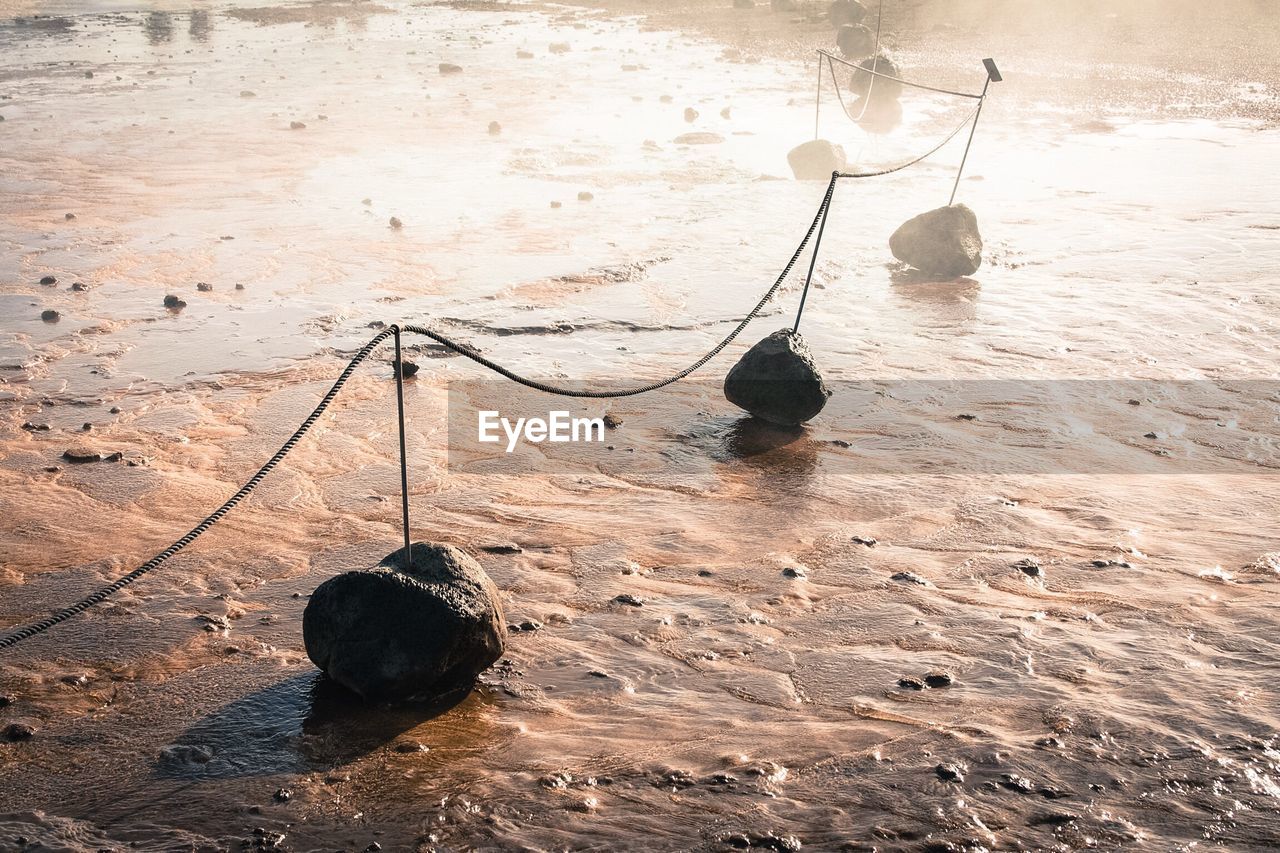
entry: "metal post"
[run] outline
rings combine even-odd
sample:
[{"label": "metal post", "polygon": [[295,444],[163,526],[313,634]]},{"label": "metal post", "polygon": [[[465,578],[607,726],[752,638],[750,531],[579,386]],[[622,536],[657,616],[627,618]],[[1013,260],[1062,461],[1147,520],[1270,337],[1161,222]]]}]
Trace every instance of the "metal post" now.
[{"label": "metal post", "polygon": [[987,76],[972,123],[971,129],[953,187],[948,206],[953,204],[967,159],[968,155],[989,87],[991,82],[1000,82],[1002,78],[993,59],[984,59],[984,65],[987,71]]},{"label": "metal post", "polygon": [[404,400],[403,384],[404,374],[401,345],[401,330],[398,324],[392,326],[394,337],[395,358],[394,367],[397,395],[401,483],[402,497],[402,520],[406,569],[412,569],[407,463]]},{"label": "metal post", "polygon": [[815,268],[819,250],[833,195],[835,186],[839,173],[834,172],[824,201],[818,230],[814,244],[810,263],[792,332],[794,334],[798,333],[799,326]]},{"label": "metal post", "polygon": [[817,58],[818,62],[818,67],[817,88],[815,100],[815,129],[814,140],[819,139],[820,127],[819,122],[823,64],[823,58],[820,52]]}]

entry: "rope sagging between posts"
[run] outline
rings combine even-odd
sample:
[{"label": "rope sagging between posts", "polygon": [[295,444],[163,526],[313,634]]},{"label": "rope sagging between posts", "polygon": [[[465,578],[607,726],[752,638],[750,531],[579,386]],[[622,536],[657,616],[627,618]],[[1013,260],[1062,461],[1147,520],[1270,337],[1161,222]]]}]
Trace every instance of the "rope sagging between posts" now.
[{"label": "rope sagging between posts", "polygon": [[270,458],[231,497],[178,540],[129,573],[71,605],[56,611],[47,617],[0,637],[0,651],[44,632],[94,606],[155,569],[186,548],[240,504],[295,447],[331,405],[355,371],[388,337],[394,337],[402,501],[402,524],[407,559],[411,559],[401,337],[405,332],[425,336],[478,364],[526,387],[560,396],[580,398],[609,399],[639,395],[663,388],[689,376],[723,351],[763,309],[782,286],[810,242],[814,239],[814,249],[793,331],[797,331],[809,288],[825,221],[839,180],[876,177],[902,171],[924,160],[946,145],[968,122],[968,117],[945,138],[925,153],[906,162],[884,169],[866,172],[833,172],[816,214],[779,276],[742,320],[708,352],[687,367],[664,379],[619,391],[594,391],[553,385],[525,377],[477,352],[474,348],[424,326],[394,324],[380,331],[356,352],[315,408]]}]

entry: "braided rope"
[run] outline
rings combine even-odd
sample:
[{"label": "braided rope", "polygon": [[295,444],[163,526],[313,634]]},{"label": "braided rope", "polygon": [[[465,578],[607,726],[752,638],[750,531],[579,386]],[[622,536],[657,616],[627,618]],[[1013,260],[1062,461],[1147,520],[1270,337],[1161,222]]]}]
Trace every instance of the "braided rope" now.
[{"label": "braided rope", "polygon": [[565,397],[608,399],[639,395],[670,385],[686,377],[713,359],[739,335],[773,297],[789,275],[827,214],[838,180],[876,177],[905,169],[932,155],[958,133],[963,123],[936,147],[911,161],[880,171],[856,173],[833,172],[824,197],[807,231],[775,282],[735,328],[715,346],[695,362],[672,376],[644,385],[618,391],[596,391],[572,389],[553,385],[524,377],[436,331],[418,325],[392,325],[379,332],[357,352],[315,408],[264,465],[229,499],[173,544],[137,568],[74,604],[0,638],[0,649],[5,649],[48,630],[99,603],[158,567],[192,543],[245,499],[303,438],[336,398],[355,370],[386,338],[408,332],[426,336],[498,374],[533,389]]}]

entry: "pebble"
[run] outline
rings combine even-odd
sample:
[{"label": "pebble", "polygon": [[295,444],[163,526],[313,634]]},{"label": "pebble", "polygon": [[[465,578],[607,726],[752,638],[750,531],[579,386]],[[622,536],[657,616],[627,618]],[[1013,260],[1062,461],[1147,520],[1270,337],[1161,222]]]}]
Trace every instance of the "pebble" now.
[{"label": "pebble", "polygon": [[1038,561],[1033,557],[1028,557],[1013,563],[1013,567],[1019,570],[1026,575],[1032,577],[1040,577],[1042,574],[1042,570]]},{"label": "pebble", "polygon": [[484,545],[480,547],[483,552],[494,554],[518,554],[523,552],[522,547],[514,543],[498,543],[496,544]]},{"label": "pebble", "polygon": [[36,730],[30,725],[22,722],[14,722],[9,724],[4,728],[3,733],[5,740],[13,742],[25,741],[31,739],[34,735]]},{"label": "pebble", "polygon": [[400,375],[402,371],[404,379],[412,378],[419,371],[420,367],[415,363],[407,360],[403,360],[398,364],[393,361],[393,375]]},{"label": "pebble", "polygon": [[273,798],[276,802],[283,803],[287,802],[292,799],[293,794],[291,790],[281,787],[274,793]]},{"label": "pebble", "polygon": [[48,286],[55,285],[57,281],[56,277],[52,276],[44,276],[39,280],[39,284]]},{"label": "pebble", "polygon": [[81,282],[76,282],[71,285],[70,289],[75,292],[85,292],[89,290],[88,286]]},{"label": "pebble", "polygon": [[611,414],[605,414],[602,419],[604,426],[608,429],[615,429],[622,425],[623,421],[621,418]]},{"label": "pebble", "polygon": [[905,689],[920,690],[925,690],[925,685],[921,680],[910,677],[903,677],[898,680],[898,686]]},{"label": "pebble", "polygon": [[634,595],[626,593],[616,596],[612,601],[616,603],[634,607],[640,607],[644,605],[644,600]]},{"label": "pebble", "polygon": [[852,542],[863,545],[867,547],[873,547],[877,544],[877,540],[873,537],[868,537],[857,535],[851,537]]},{"label": "pebble", "polygon": [[935,767],[935,772],[939,779],[943,781],[960,783],[964,781],[964,776],[961,770],[955,764],[940,764]]},{"label": "pebble", "polygon": [[451,63],[440,63],[438,67],[439,73],[442,75],[452,75],[461,73],[463,71],[462,67]]},{"label": "pebble", "polygon": [[518,59],[530,59],[534,58],[534,53],[524,50],[517,50],[516,55]]},{"label": "pebble", "polygon": [[170,309],[180,309],[186,307],[186,302],[176,295],[168,294],[163,298],[163,307]]},{"label": "pebble", "polygon": [[807,572],[801,567],[787,567],[782,570],[782,575],[789,578],[798,579],[807,579]]},{"label": "pebble", "polygon": [[502,131],[502,127],[500,123],[496,121],[491,121],[488,126],[488,133],[491,135],[499,135]]},{"label": "pebble", "polygon": [[245,98],[251,98],[256,97],[256,93],[250,90],[242,90],[240,93],[240,97]]},{"label": "pebble", "polygon": [[389,220],[389,227],[394,230],[398,230],[403,227],[403,223],[398,217],[392,216]]},{"label": "pebble", "polygon": [[731,107],[726,107],[721,110],[720,114],[722,118],[727,120],[731,118]]},{"label": "pebble", "polygon": [[296,130],[306,129],[306,124],[300,121],[290,121],[290,129]]},{"label": "pebble", "polygon": [[109,411],[110,414],[120,414],[121,410],[119,406],[113,406]]},{"label": "pebble", "polygon": [[697,120],[699,116],[698,111],[691,107],[687,107],[684,111],[684,118],[686,122],[691,123]]},{"label": "pebble", "polygon": [[41,314],[41,318],[44,322],[51,323],[55,323],[59,321],[62,315],[58,311],[51,309],[46,309]]},{"label": "pebble", "polygon": [[914,584],[924,586],[929,586],[930,582],[910,571],[902,571],[894,573],[891,577],[891,580]]},{"label": "pebble", "polygon": [[553,209],[557,209],[563,206],[560,201],[551,201],[549,206]]},{"label": "pebble", "polygon": [[211,292],[213,288],[212,284],[205,282],[197,282],[196,289],[201,292]]},{"label": "pebble", "polygon": [[64,219],[67,221],[74,221],[76,218],[76,214],[68,212],[64,214]]},{"label": "pebble", "polygon": [[559,42],[557,43],[553,43],[549,45],[549,52],[553,54],[561,54],[569,52],[571,48],[568,42]]},{"label": "pebble", "polygon": [[582,191],[578,193],[577,198],[580,202],[588,202],[594,200],[594,195],[590,192],[586,191]]},{"label": "pebble", "polygon": [[927,686],[933,688],[940,688],[953,686],[953,678],[949,673],[938,671],[925,674],[924,681]]}]

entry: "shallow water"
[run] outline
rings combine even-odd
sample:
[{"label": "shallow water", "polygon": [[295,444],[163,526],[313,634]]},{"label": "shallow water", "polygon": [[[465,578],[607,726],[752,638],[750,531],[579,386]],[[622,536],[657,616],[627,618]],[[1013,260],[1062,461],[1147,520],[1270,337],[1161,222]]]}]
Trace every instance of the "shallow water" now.
[{"label": "shallow water", "polygon": [[[718,379],[747,344],[792,321],[801,275],[697,382],[591,409],[623,417],[611,451],[513,459],[446,452],[450,405],[483,373],[407,338],[423,369],[407,386],[414,536],[469,547],[514,541],[520,554],[476,553],[505,594],[509,620],[543,626],[512,634],[507,658],[454,707],[362,710],[327,692],[301,648],[300,619],[308,591],[333,572],[377,562],[399,539],[393,390],[386,352],[356,375],[335,407],[247,503],[165,567],[86,614],[0,657],[0,724],[31,723],[33,739],[0,745],[0,847],[26,837],[41,849],[219,849],[283,838],[284,848],[718,849],[748,842],[775,849],[1269,849],[1280,839],[1276,615],[1276,396],[1274,367],[1280,328],[1277,79],[1272,59],[1220,71],[1134,61],[1094,81],[1029,48],[1010,58],[985,110],[958,198],[979,213],[987,260],[971,281],[924,284],[891,264],[886,238],[906,217],[947,202],[961,143],[912,171],[839,185],[802,328],[839,396],[802,436],[761,435],[718,395]],[[263,8],[113,3],[41,7],[64,18],[0,20],[0,342],[0,625],[26,623],[133,568],[223,501],[295,428],[378,320],[428,323],[530,376],[630,384],[675,372],[717,342],[773,281],[810,222],[825,186],[790,180],[785,151],[812,136],[814,63],[802,50],[777,58],[578,9],[394,3]],[[903,127],[872,137],[845,120],[828,89],[819,127],[869,171],[909,159],[947,134],[968,107],[932,93],[905,97]],[[946,29],[894,35],[906,73],[969,89],[982,85],[974,34]],[[62,450],[77,444],[124,454],[121,463],[65,464]],[[914,690],[899,681],[945,670],[952,686]],[[993,395],[941,380],[1024,381]],[[680,145],[689,132],[716,133],[723,142]],[[964,781],[943,781],[936,765],[955,764]]]}]

